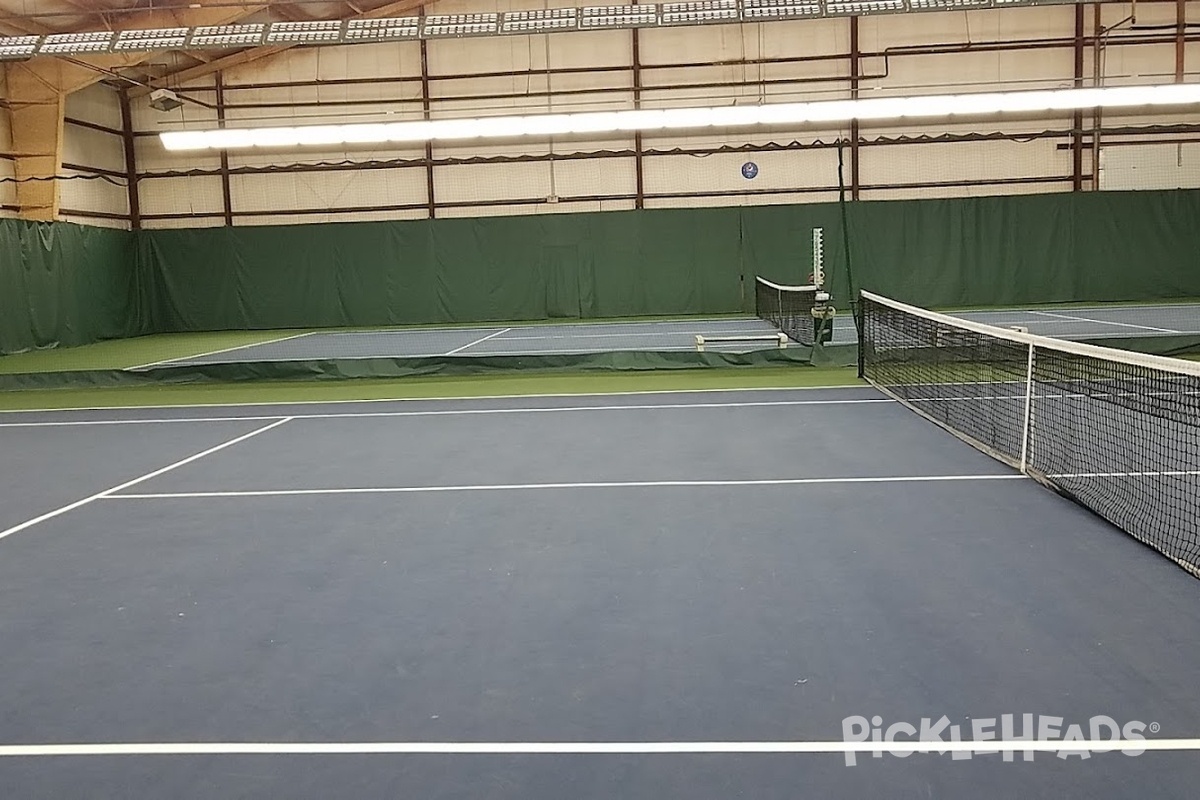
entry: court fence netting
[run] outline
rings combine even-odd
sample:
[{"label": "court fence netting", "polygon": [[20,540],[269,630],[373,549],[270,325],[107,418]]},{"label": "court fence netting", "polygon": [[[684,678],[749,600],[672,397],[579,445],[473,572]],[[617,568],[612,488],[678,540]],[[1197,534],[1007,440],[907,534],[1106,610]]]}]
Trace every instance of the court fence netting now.
[{"label": "court fence netting", "polygon": [[1020,331],[961,320],[863,291],[861,295],[860,375],[894,399],[972,445],[1076,501],[1200,578],[1200,363],[1047,338]]}]

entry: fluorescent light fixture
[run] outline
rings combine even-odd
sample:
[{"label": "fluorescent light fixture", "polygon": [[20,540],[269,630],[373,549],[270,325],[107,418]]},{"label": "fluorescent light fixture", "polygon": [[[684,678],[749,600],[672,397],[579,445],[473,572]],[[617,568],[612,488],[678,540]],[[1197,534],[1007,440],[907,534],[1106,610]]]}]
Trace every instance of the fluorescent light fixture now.
[{"label": "fluorescent light fixture", "polygon": [[29,36],[0,37],[0,60],[27,58],[33,56],[36,51],[41,37],[34,35]]},{"label": "fluorescent light fixture", "polygon": [[583,30],[628,29],[865,15],[1077,4],[1087,0],[690,0],[677,2],[549,8],[539,10],[369,19],[284,21],[272,23],[213,25],[186,28],[58,33],[45,36],[0,36],[0,60],[29,58],[39,54],[61,55],[180,49],[217,50],[272,44],[328,45],[385,42],[430,38],[542,34]]},{"label": "fluorescent light fixture", "polygon": [[826,10],[829,15],[866,15],[882,13],[893,13],[905,11],[905,0],[826,0]]},{"label": "fluorescent light fixture", "polygon": [[914,11],[937,10],[964,10],[976,8],[985,8],[992,5],[992,0],[909,0],[910,8]]},{"label": "fluorescent light fixture", "polygon": [[536,33],[575,30],[577,23],[577,10],[573,8],[562,8],[533,11],[508,12],[503,15],[500,29],[502,33]]},{"label": "fluorescent light fixture", "polygon": [[817,0],[743,0],[743,18],[747,21],[776,20],[820,17],[823,12],[822,4]]},{"label": "fluorescent light fixture", "polygon": [[95,53],[108,51],[112,40],[115,35],[111,30],[101,32],[92,32],[53,34],[45,37],[38,51],[39,54],[53,55]]},{"label": "fluorescent light fixture", "polygon": [[265,24],[252,24],[209,26],[201,26],[194,29],[192,37],[189,43],[189,47],[196,48],[218,48],[260,45],[266,28]]},{"label": "fluorescent light fixture", "polygon": [[1110,108],[1200,104],[1200,84],[1171,84],[1165,85],[1066,89],[956,95],[941,95],[718,107],[645,109],[623,111],[432,120],[393,123],[166,132],[159,135],[167,150],[229,149],[233,148],[334,145],[353,143],[408,142],[619,132],[623,131],[801,125],[817,123],[841,123],[853,120],[883,120],[1040,113],[1099,107]]},{"label": "fluorescent light fixture", "polygon": [[455,37],[484,35],[497,33],[499,24],[499,15],[495,13],[435,15],[425,17],[424,36],[432,38],[441,37]]},{"label": "fluorescent light fixture", "polygon": [[337,42],[341,40],[342,20],[314,20],[312,21],[284,22],[272,23],[266,37],[267,44],[286,43],[308,44]]},{"label": "fluorescent light fixture", "polygon": [[112,46],[112,50],[116,52],[181,48],[186,44],[189,31],[187,27],[129,30],[119,32],[116,40]]},{"label": "fluorescent light fixture", "polygon": [[662,6],[661,21],[663,25],[691,25],[732,22],[740,19],[736,0],[700,0],[695,2],[667,3]]},{"label": "fluorescent light fixture", "polygon": [[389,41],[418,38],[420,31],[420,17],[408,17],[348,20],[344,38],[346,42],[353,43]]},{"label": "fluorescent light fixture", "polygon": [[580,27],[584,29],[601,29],[655,26],[658,22],[657,5],[635,6],[607,6],[583,7],[580,23]]}]

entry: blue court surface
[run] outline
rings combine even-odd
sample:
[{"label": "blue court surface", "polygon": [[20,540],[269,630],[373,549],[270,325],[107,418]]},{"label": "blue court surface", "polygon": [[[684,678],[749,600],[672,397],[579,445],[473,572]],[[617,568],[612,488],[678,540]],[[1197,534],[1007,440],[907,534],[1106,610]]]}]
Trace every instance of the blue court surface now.
[{"label": "blue court surface", "polygon": [[[320,331],[283,337],[269,341],[137,366],[197,366],[226,363],[406,357],[528,355],[550,355],[636,351],[673,352],[696,351],[696,335],[712,339],[747,337],[738,341],[707,341],[707,351],[742,352],[779,347],[770,337],[779,332],[769,323],[756,318],[720,318],[550,324],[503,324],[474,327],[376,329],[357,331]],[[1092,307],[1053,307],[955,312],[955,316],[990,325],[1025,328],[1027,332],[1065,339],[1092,339],[1119,337],[1200,335],[1200,304],[1114,305]],[[858,340],[853,319],[848,312],[834,318],[833,344],[851,344]]]},{"label": "blue court surface", "polygon": [[[1200,583],[1182,569],[1072,502],[978,452],[870,387],[0,414],[0,784],[8,798],[626,798],[971,797],[1193,797],[1200,778]],[[1115,735],[1133,752],[1100,752]]]}]

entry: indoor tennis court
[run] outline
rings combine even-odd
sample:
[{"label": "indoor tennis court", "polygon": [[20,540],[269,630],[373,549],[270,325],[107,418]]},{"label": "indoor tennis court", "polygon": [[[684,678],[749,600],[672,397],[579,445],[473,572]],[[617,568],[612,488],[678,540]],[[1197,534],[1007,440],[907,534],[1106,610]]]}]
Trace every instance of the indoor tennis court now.
[{"label": "indoor tennis court", "polygon": [[[307,792],[376,796],[439,791],[551,797],[567,782],[587,798],[666,787],[698,797],[845,794],[967,793],[1108,794],[1136,785],[1163,795],[1186,794],[1200,769],[1191,751],[1058,757],[1045,751],[1006,764],[1001,754],[884,756],[791,752],[805,744],[841,745],[843,719],[854,715],[912,722],[1032,713],[1085,724],[1095,715],[1154,723],[1166,739],[1194,737],[1195,578],[1085,510],[956,440],[871,388],[240,408],[6,414],[0,442],[25,454],[28,468],[3,491],[6,708],[1,767],[10,790],[23,796],[65,796],[84,783],[92,797],[122,797],[132,781],[176,797]],[[54,757],[59,743],[96,755]]]},{"label": "indoor tennis court", "polygon": [[[321,359],[422,358],[454,356],[543,355],[602,353],[615,351],[696,352],[698,335],[707,351],[743,352],[806,343],[803,336],[778,340],[779,329],[761,318],[733,318],[637,322],[576,323],[567,325],[541,325],[322,332],[289,335],[267,341],[136,366],[131,369],[247,362],[310,361]],[[990,325],[1019,328],[1042,335],[1072,340],[1146,336],[1182,337],[1200,335],[1200,303],[1127,306],[1112,304],[1106,306],[953,312],[955,317]],[[850,346],[858,340],[852,316],[831,319],[829,343]],[[812,345],[812,333],[808,333],[807,344]]]},{"label": "indoor tennis court", "polygon": [[0,0],[0,798],[28,799],[573,800],[1192,798],[1200,781],[1200,6],[1196,0],[705,0],[604,5],[543,0]]}]

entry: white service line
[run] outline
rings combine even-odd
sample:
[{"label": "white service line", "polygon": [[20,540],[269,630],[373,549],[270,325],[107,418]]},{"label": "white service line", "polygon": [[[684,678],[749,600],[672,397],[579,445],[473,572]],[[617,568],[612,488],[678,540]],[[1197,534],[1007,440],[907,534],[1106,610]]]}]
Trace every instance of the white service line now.
[{"label": "white service line", "polygon": [[456,354],[471,347],[493,338],[500,336],[513,329],[509,327],[494,332],[488,335],[479,338],[463,346],[456,348],[445,353],[447,356]]},{"label": "white service line", "polygon": [[194,354],[190,354],[126,368],[122,371],[137,371],[168,364],[189,364],[196,359],[229,352],[287,341],[314,335],[316,330],[303,333],[290,335],[252,343]]},{"label": "white service line", "polygon": [[1067,320],[1079,321],[1108,326],[1122,327],[1152,331],[1169,334],[1179,334],[1180,332],[1175,330],[1134,324],[1102,320],[1086,317],[1070,315],[1057,312],[1035,311],[1031,310],[1027,313]]},{"label": "white service line", "polygon": [[106,493],[103,499],[114,500],[141,500],[219,498],[276,497],[324,495],[346,495],[545,490],[647,488],[731,487],[890,483],[955,482],[964,481],[1027,480],[1026,476],[1015,473],[957,475],[856,477],[724,480],[682,480],[497,484],[386,487],[319,488],[311,489],[250,490],[121,494]]},{"label": "white service line", "polygon": [[[717,403],[639,404],[596,406],[531,407],[400,411],[340,412],[290,415],[289,419],[302,420],[409,417],[469,416],[503,414],[645,410],[715,409],[730,408],[785,406],[881,404],[895,404],[893,398],[871,398],[780,401],[757,401]],[[261,421],[278,419],[278,415],[265,416],[243,416],[188,418],[138,418],[111,420],[78,420],[56,421],[0,422],[0,429],[8,428],[70,427],[94,425],[123,425],[242,421]]]},{"label": "white service line", "polygon": [[277,427],[291,420],[291,417],[279,419],[272,423],[164,467],[34,518],[0,532],[0,540],[43,522],[107,497],[115,493],[144,482],[191,463]]},{"label": "white service line", "polygon": [[0,745],[0,757],[41,757],[203,755],[362,755],[374,754],[407,755],[433,754],[450,755],[662,755],[685,754],[812,754],[887,753],[898,754],[964,752],[977,753],[1082,752],[1200,751],[1200,739],[1146,739],[923,741],[676,741],[602,742],[246,742],[38,744]]}]

